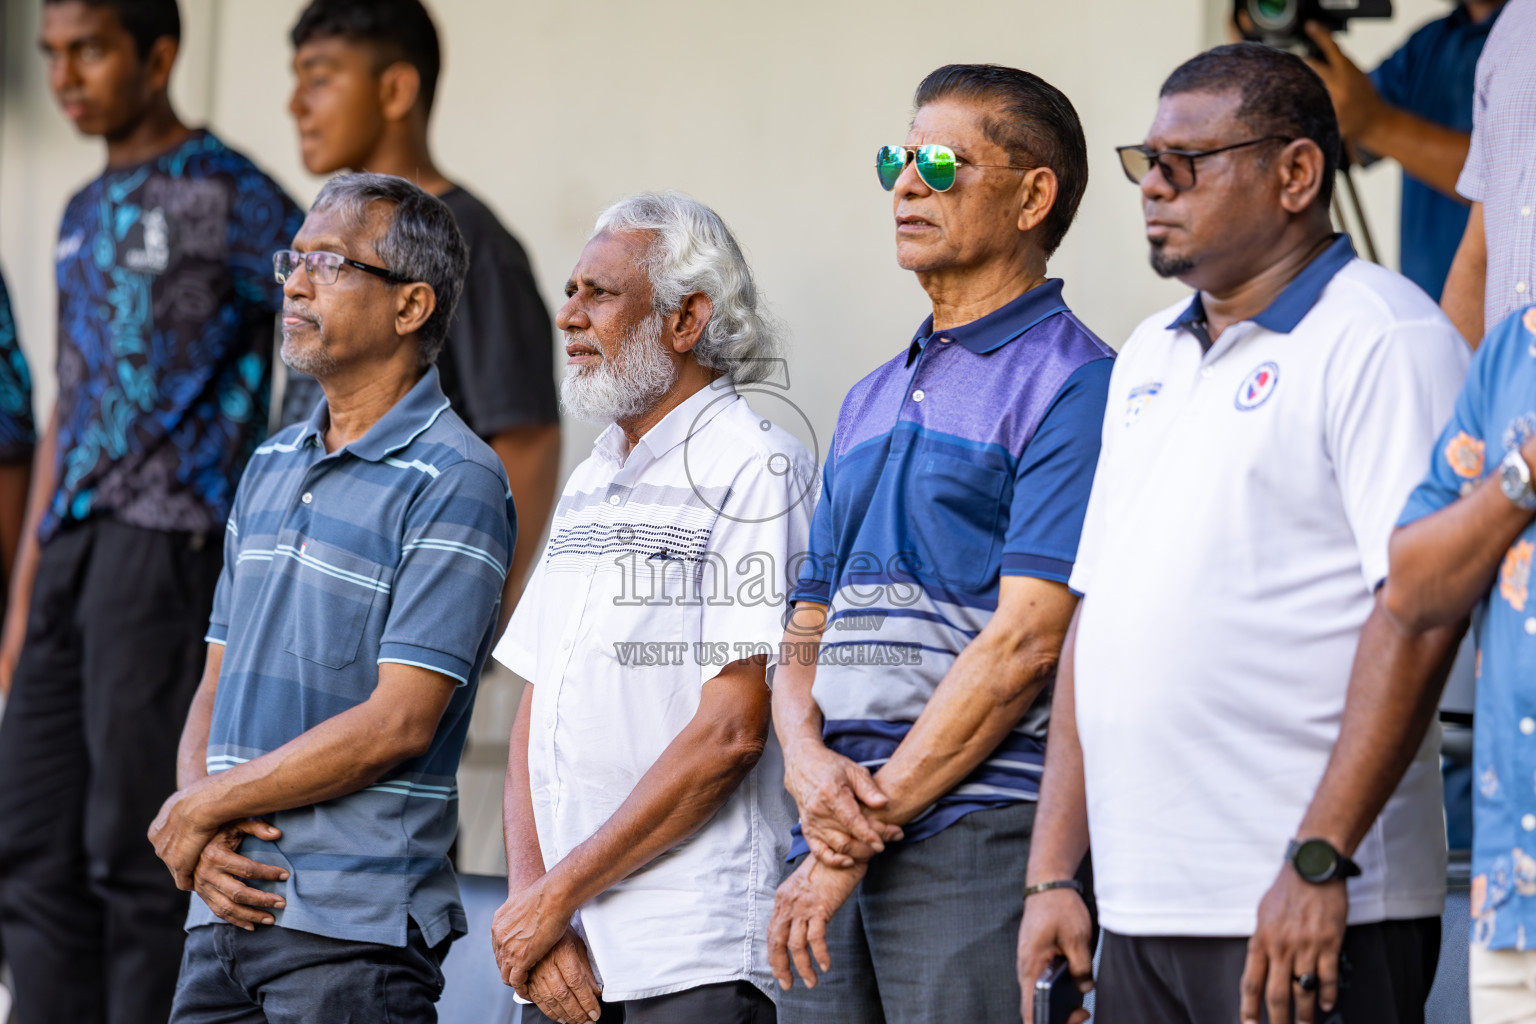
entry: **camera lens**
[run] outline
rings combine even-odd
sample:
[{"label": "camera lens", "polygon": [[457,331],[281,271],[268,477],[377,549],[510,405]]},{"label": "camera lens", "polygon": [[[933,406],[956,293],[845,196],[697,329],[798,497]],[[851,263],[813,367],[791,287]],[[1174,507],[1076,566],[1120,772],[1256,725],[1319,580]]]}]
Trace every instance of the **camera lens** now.
[{"label": "camera lens", "polygon": [[1248,0],[1247,6],[1249,14],[1257,28],[1264,31],[1278,33],[1286,33],[1297,29],[1297,0]]}]

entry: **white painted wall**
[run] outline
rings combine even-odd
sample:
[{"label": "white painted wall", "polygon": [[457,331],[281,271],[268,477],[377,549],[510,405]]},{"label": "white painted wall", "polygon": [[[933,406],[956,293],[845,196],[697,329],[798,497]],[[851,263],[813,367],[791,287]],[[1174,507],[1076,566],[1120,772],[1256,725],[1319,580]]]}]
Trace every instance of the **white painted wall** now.
[{"label": "white painted wall", "polygon": [[[947,61],[997,61],[1031,69],[1063,89],[1079,108],[1091,146],[1092,178],[1078,221],[1051,268],[1067,281],[1067,298],[1087,322],[1116,346],[1141,317],[1176,298],[1182,289],[1147,270],[1135,190],[1119,172],[1111,147],[1142,138],[1162,79],[1181,59],[1220,39],[1221,0],[965,0],[944,4],[898,0],[786,0],[770,5],[677,0],[548,0],[540,4],[484,0],[430,0],[439,20],[447,57],[433,134],[442,166],[496,208],[530,249],[546,299],[553,305],[597,209],[621,194],[645,188],[680,188],[715,206],[741,237],[771,304],[793,329],[792,394],[825,442],[842,395],[862,374],[904,344],[926,311],[923,293],[894,263],[889,196],[878,189],[871,165],[875,147],[904,136],[912,90],[925,72]],[[99,170],[100,144],[77,138],[52,105],[35,45],[41,0],[2,0],[5,64],[0,130],[0,255],[35,376],[39,411],[52,405],[53,301],[51,249],[59,215],[68,195]],[[319,186],[301,167],[285,107],[290,84],[286,35],[302,0],[181,0],[187,31],[173,92],[185,117],[209,125],[271,172],[303,203]],[[1346,46],[1366,62],[1383,56],[1409,28],[1449,8],[1446,0],[1399,0],[1395,22],[1355,28]],[[1395,259],[1397,170],[1383,165],[1365,174],[1369,208],[1383,252]],[[567,434],[566,466],[584,456],[593,431],[578,425]]]}]

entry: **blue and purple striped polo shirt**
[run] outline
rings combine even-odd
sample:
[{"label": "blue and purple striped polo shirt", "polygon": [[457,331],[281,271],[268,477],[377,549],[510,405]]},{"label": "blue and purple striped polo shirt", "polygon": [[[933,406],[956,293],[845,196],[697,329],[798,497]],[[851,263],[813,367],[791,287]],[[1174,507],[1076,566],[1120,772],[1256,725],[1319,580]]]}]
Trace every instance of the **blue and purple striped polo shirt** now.
[{"label": "blue and purple striped polo shirt", "polygon": [[[1062,282],[1051,279],[981,319],[954,329],[934,333],[930,317],[905,350],[853,387],[842,406],[812,526],[810,553],[792,598],[831,607],[812,692],[824,716],[827,746],[874,770],[892,755],[963,648],[980,632],[996,609],[1001,575],[1031,576],[1066,583],[1072,568],[1097,460],[1113,352],[1072,314],[1062,298]],[[929,812],[904,828],[909,841],[934,835],[968,812],[1037,798],[1051,698],[1047,689],[993,754]]]}]

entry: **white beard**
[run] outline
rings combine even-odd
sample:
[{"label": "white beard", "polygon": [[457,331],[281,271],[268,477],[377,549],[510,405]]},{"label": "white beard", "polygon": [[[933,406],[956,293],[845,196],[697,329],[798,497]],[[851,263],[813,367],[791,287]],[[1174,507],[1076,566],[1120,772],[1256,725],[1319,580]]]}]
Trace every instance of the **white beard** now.
[{"label": "white beard", "polygon": [[563,410],[575,419],[603,423],[614,422],[639,416],[661,399],[677,382],[678,368],[661,344],[662,316],[653,313],[630,330],[614,356],[603,352],[597,339],[588,333],[580,338],[582,343],[599,349],[604,358],[598,365],[572,368],[562,379],[560,399]]}]

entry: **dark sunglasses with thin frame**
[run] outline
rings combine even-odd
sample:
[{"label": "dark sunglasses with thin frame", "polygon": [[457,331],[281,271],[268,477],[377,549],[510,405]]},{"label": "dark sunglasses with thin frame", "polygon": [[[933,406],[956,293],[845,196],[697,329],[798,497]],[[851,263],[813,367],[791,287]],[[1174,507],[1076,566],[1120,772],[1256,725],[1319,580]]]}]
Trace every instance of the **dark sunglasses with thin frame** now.
[{"label": "dark sunglasses with thin frame", "polygon": [[1154,150],[1144,145],[1121,146],[1116,148],[1126,177],[1139,187],[1154,167],[1159,169],[1169,186],[1178,191],[1192,189],[1196,183],[1195,161],[1204,157],[1274,141],[1291,142],[1291,137],[1273,135],[1206,150]]}]

